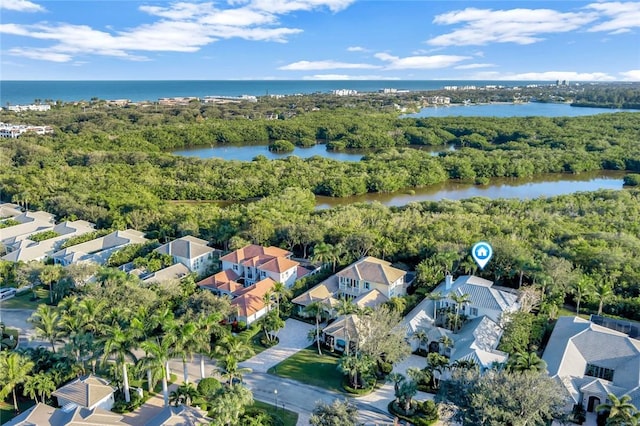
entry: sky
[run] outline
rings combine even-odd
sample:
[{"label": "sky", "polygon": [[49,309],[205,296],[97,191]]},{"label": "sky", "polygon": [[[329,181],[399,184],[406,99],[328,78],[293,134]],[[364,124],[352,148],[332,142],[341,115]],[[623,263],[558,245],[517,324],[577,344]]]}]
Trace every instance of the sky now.
[{"label": "sky", "polygon": [[640,2],[622,1],[572,1],[378,0],[217,0],[210,1],[88,0],[0,0],[0,79],[5,80],[300,80],[560,80],[577,81],[640,81]]}]

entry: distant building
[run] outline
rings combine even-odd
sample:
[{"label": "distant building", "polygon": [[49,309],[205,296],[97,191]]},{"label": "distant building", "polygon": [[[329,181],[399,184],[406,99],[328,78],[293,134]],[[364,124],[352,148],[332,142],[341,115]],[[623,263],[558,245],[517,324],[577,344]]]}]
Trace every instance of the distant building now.
[{"label": "distant building", "polygon": [[32,104],[28,105],[16,105],[6,106],[7,110],[15,112],[32,111],[42,111],[40,112],[48,111],[51,109],[51,105],[47,104]]},{"label": "distant building", "polygon": [[340,96],[351,96],[356,95],[359,93],[355,90],[351,89],[336,89],[338,90],[334,90],[331,92],[333,95]]},{"label": "distant building", "polygon": [[49,126],[36,126],[16,124],[6,123],[0,123],[0,138],[17,138],[23,134],[28,133],[26,132],[42,135],[53,133],[53,127]]}]

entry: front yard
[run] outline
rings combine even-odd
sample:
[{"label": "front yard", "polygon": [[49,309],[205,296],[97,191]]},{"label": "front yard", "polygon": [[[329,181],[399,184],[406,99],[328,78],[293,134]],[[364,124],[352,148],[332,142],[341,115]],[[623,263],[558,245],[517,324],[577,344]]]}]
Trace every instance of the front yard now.
[{"label": "front yard", "polygon": [[318,355],[316,345],[312,345],[300,351],[268,370],[268,373],[282,377],[299,381],[311,385],[338,392],[342,392],[343,374],[338,371],[338,364],[339,358],[329,353],[324,353],[322,356]]},{"label": "front yard", "polygon": [[33,290],[26,291],[20,294],[17,294],[12,298],[0,301],[0,309],[24,309],[35,310],[38,306],[40,304],[49,302],[49,290],[43,287],[38,287],[35,291],[38,298],[37,300],[31,300],[33,296]]}]

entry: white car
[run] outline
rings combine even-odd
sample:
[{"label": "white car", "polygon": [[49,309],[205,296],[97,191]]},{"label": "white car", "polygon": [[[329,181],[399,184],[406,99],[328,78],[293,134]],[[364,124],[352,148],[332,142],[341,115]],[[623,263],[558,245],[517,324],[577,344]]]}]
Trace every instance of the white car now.
[{"label": "white car", "polygon": [[0,290],[0,300],[3,300],[11,298],[15,296],[16,294],[16,289],[14,288],[3,288],[1,289]]}]

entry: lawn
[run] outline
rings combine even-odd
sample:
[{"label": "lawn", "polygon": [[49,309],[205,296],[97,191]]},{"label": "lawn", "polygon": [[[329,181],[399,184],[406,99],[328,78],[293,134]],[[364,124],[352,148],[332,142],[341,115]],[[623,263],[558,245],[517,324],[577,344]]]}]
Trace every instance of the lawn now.
[{"label": "lawn", "polygon": [[[0,424],[4,424],[17,415],[14,410],[13,405],[13,401],[11,393],[7,398],[8,402],[0,401]],[[22,398],[18,395],[18,406],[21,413],[35,404],[34,400]]]},{"label": "lawn", "polygon": [[342,387],[343,375],[337,369],[339,358],[327,353],[319,356],[315,345],[312,345],[288,358],[282,362],[271,368],[268,372],[274,375],[299,381],[308,384],[339,392],[343,391]]},{"label": "lawn", "polygon": [[48,303],[49,299],[49,290],[42,287],[35,289],[39,299],[34,301],[31,300],[33,293],[32,291],[26,291],[13,297],[13,298],[1,301],[0,306],[3,309],[26,309],[35,310],[39,304]]},{"label": "lawn", "polygon": [[253,407],[265,410],[268,413],[273,417],[277,417],[282,421],[281,425],[286,426],[296,426],[298,418],[298,413],[287,410],[280,407],[278,408],[271,404],[255,400],[254,401]]},{"label": "lawn", "polygon": [[[567,307],[560,307],[558,311],[558,317],[561,316],[576,316],[576,314],[575,309],[571,310],[567,309]],[[581,308],[581,313],[579,316],[584,319],[589,319],[590,315],[584,313],[584,309]]]}]

